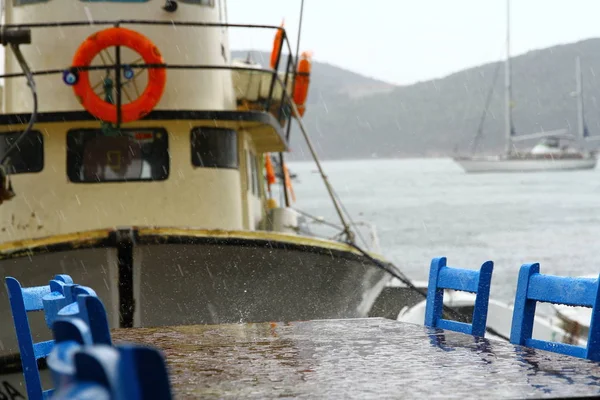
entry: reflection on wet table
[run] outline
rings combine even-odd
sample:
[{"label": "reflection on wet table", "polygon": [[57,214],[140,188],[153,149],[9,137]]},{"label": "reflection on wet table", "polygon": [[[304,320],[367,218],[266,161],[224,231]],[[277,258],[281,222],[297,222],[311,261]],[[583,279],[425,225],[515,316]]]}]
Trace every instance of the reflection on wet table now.
[{"label": "reflection on wet table", "polygon": [[557,354],[514,346],[507,343],[383,319],[361,319],[309,321],[305,322],[214,325],[151,328],[113,331],[115,342],[129,341],[150,344],[162,349],[167,358],[176,398],[206,397],[229,398],[320,397],[367,398],[384,397],[417,398],[510,398],[600,395],[600,364]]}]

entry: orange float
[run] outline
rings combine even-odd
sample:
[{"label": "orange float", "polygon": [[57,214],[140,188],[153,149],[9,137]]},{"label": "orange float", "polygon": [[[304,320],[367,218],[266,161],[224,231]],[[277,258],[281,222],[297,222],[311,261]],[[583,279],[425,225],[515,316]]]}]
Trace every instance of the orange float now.
[{"label": "orange float", "polygon": [[308,94],[310,82],[310,75],[312,66],[310,61],[311,55],[307,52],[303,52],[298,64],[293,97],[294,102],[297,107],[301,118],[304,114],[305,110],[305,104]]},{"label": "orange float", "polygon": [[274,40],[273,47],[270,60],[270,65],[272,69],[275,69],[277,62],[278,57],[280,53],[281,45],[283,38],[284,29],[283,31],[284,24],[283,20],[280,26],[280,29],[278,29]]},{"label": "orange float", "polygon": [[289,171],[286,164],[284,164],[284,170],[285,184],[286,188],[291,195],[292,197],[293,202],[296,202],[296,198],[289,173]]},{"label": "orange float", "polygon": [[270,185],[275,184],[276,182],[276,177],[275,173],[270,154],[268,153],[264,156],[266,157],[265,164],[267,180],[268,185],[270,191]]},{"label": "orange float", "polygon": [[[77,50],[73,59],[73,68],[89,66],[94,58],[104,49],[114,46],[122,46],[130,48],[139,54],[146,64],[164,64],[164,61],[157,47],[147,38],[138,32],[118,27],[113,27],[93,34],[86,39]],[[132,102],[121,106],[121,122],[129,122],[137,120],[148,114],[156,105],[162,96],[166,83],[166,70],[162,68],[148,68],[148,84],[141,96]],[[88,70],[83,70],[78,73],[78,78],[73,87],[75,94],[85,109],[98,118],[104,121],[117,123],[117,106],[106,101],[95,93],[90,83]]]}]

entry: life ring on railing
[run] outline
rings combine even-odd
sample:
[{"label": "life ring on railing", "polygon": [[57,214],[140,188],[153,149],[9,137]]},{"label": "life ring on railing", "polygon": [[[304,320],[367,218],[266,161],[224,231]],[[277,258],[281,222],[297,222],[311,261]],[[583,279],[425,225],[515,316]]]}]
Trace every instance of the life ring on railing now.
[{"label": "life ring on railing", "polygon": [[[139,54],[146,64],[165,64],[162,56],[157,47],[145,36],[135,31],[119,27],[113,27],[95,33],[88,37],[80,46],[74,56],[72,64],[74,71],[78,67],[85,67],[90,65],[93,60],[102,50],[114,46],[122,46],[130,48]],[[148,83],[142,94],[132,102],[121,106],[121,122],[129,122],[137,120],[148,114],[156,105],[162,96],[166,83],[166,70],[162,68],[148,68]],[[74,91],[80,102],[86,110],[101,120],[113,123],[117,123],[117,110],[116,105],[106,101],[95,93],[90,83],[88,69],[77,72],[71,83]]]},{"label": "life ring on railing", "polygon": [[301,118],[304,114],[305,110],[305,104],[308,94],[310,82],[310,75],[312,66],[310,60],[311,54],[304,51],[298,64],[293,96],[294,103],[296,104]]},{"label": "life ring on railing", "polygon": [[284,21],[282,21],[280,28],[281,29],[278,29],[274,40],[273,47],[270,60],[270,65],[272,69],[275,69],[277,62],[277,60],[280,54],[281,45],[283,38],[283,33]]}]

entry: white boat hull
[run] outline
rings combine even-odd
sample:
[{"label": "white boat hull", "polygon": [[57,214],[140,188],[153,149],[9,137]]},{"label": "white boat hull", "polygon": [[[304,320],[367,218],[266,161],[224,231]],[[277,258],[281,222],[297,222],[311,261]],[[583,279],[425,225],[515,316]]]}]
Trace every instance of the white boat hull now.
[{"label": "white boat hull", "polygon": [[[556,318],[536,316],[533,331],[533,335],[536,339],[555,342],[575,344],[581,346],[586,344],[585,340],[562,329],[562,322]],[[500,335],[497,335],[486,332],[485,337],[495,339],[510,338],[513,314],[513,306],[490,298],[488,305],[488,316],[486,326]],[[460,292],[449,290],[444,297],[444,304],[458,310],[473,308],[475,301],[475,295],[471,293]],[[422,301],[412,307],[407,307],[401,310],[397,318],[398,321],[406,322],[423,325],[425,315],[426,301]]]},{"label": "white boat hull", "polygon": [[514,159],[492,158],[462,159],[454,159],[454,161],[462,167],[466,173],[502,172],[523,172],[546,171],[561,171],[576,170],[595,169],[598,160],[594,157],[587,157],[585,158],[559,159]]}]

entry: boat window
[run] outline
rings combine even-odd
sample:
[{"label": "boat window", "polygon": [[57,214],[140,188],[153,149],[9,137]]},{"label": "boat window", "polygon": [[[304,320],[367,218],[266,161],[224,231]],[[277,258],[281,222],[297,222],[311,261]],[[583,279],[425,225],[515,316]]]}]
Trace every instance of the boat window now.
[{"label": "boat window", "polygon": [[253,183],[254,193],[258,196],[260,196],[259,175],[259,165],[258,160],[259,160],[258,156],[257,156],[252,153],[252,157],[253,175]]},{"label": "boat window", "polygon": [[247,189],[249,192],[253,192],[254,188],[253,187],[253,181],[254,179],[253,174],[254,172],[252,168],[251,152],[247,150],[246,151],[246,159],[247,179]]},{"label": "boat window", "polygon": [[215,4],[215,0],[179,0],[183,3],[194,4],[205,6],[215,7],[214,6]]},{"label": "boat window", "polygon": [[[32,131],[25,136],[11,153],[9,160],[7,171],[10,174],[33,173],[42,171],[44,164],[43,135],[37,131]],[[15,142],[22,132],[12,132],[0,134],[2,138],[0,141],[0,154],[3,154]]]},{"label": "boat window", "polygon": [[258,171],[257,168],[257,158],[251,151],[247,151],[247,158],[248,180],[248,191],[249,191],[256,196],[260,195],[259,194]]},{"label": "boat window", "polygon": [[[138,3],[147,2],[150,0],[81,0],[79,1],[88,2],[112,2],[131,3]],[[27,1],[32,1],[30,0],[24,0]]]},{"label": "boat window", "polygon": [[108,134],[99,129],[83,129],[70,131],[67,135],[67,175],[72,182],[85,183],[166,180],[169,174],[168,136],[166,130],[159,128],[144,128],[142,129],[123,129],[116,133]]},{"label": "boat window", "polygon": [[32,4],[43,3],[47,2],[49,0],[13,0],[13,6],[20,6]]},{"label": "boat window", "polygon": [[237,132],[233,130],[229,129],[205,127],[192,128],[191,136],[192,164],[197,167],[218,168],[228,168],[237,169],[239,165],[237,147]]}]

